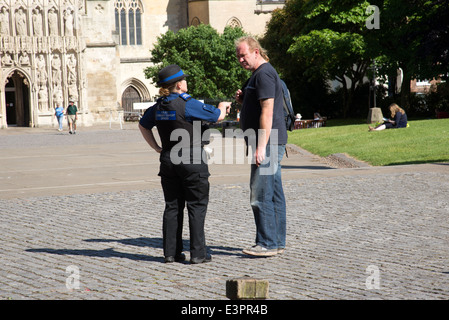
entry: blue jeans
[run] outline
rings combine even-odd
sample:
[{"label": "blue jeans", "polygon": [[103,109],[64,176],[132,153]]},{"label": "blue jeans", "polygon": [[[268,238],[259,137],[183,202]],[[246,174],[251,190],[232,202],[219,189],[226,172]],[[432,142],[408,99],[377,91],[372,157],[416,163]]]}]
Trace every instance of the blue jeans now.
[{"label": "blue jeans", "polygon": [[251,164],[250,191],[251,191],[250,200],[251,205],[254,215],[256,226],[256,244],[268,249],[285,248],[286,230],[286,207],[281,176],[281,161],[285,152],[285,145],[272,145],[268,144],[266,151],[266,158],[268,162],[258,166]]},{"label": "blue jeans", "polygon": [[58,116],[57,119],[58,119],[59,129],[61,129],[62,131],[63,127],[63,114],[62,116]]}]

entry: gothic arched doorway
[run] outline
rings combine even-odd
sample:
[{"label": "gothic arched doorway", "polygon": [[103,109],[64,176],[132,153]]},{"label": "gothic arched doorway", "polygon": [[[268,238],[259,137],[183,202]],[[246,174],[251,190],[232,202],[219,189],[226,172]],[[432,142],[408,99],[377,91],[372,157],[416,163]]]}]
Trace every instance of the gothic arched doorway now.
[{"label": "gothic arched doorway", "polygon": [[134,117],[138,116],[136,112],[137,111],[133,109],[133,104],[135,103],[142,102],[142,99],[138,91],[132,86],[128,86],[125,90],[122,95],[122,107],[124,112],[125,120],[133,120]]},{"label": "gothic arched doorway", "polygon": [[30,92],[28,80],[19,71],[14,71],[8,78],[5,87],[6,120],[8,126],[30,126],[31,122],[30,109]]}]

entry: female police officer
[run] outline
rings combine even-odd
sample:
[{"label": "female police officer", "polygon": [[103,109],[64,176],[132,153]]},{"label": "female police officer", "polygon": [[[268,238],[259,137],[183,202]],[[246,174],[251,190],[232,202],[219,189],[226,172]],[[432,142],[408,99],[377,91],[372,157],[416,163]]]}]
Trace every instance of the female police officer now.
[{"label": "female police officer", "polygon": [[[221,102],[216,108],[191,98],[187,93],[186,76],[178,65],[170,65],[160,70],[158,75],[159,79],[157,85],[161,87],[159,91],[161,96],[156,103],[146,111],[139,123],[140,130],[144,138],[151,147],[160,154],[160,175],[165,201],[165,208],[163,218],[163,245],[165,262],[181,262],[185,260],[182,242],[183,210],[186,203],[189,217],[190,239],[190,263],[201,263],[211,261],[211,256],[207,253],[205,241],[204,225],[209,196],[209,173],[207,164],[204,160],[201,142],[201,120],[209,122],[215,122],[223,120],[230,107],[231,102]],[[162,144],[162,148],[158,145],[151,130],[156,125]]]}]

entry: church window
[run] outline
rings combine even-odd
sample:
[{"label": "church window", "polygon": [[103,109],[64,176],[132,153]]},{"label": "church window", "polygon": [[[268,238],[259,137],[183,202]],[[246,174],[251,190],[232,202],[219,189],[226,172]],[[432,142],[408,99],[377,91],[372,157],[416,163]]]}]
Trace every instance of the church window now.
[{"label": "church window", "polygon": [[129,10],[128,14],[129,18],[128,17],[129,27],[129,35],[130,45],[135,45],[135,32],[134,15],[134,10]]},{"label": "church window", "polygon": [[142,45],[142,33],[141,16],[141,11],[138,7],[138,9],[136,9],[136,44],[138,45]]},{"label": "church window", "polygon": [[115,0],[115,15],[116,31],[119,35],[120,45],[142,45],[142,5],[140,0]]},{"label": "church window", "polygon": [[127,34],[126,29],[127,31],[126,22],[126,13],[124,9],[122,9],[120,15],[121,30],[120,37],[121,43],[119,44],[126,45],[127,45]]}]

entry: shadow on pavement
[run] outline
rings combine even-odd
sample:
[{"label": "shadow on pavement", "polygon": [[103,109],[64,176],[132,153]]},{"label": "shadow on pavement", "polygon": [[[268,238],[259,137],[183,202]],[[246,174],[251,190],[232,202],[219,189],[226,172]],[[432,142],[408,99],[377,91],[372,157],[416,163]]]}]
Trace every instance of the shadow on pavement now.
[{"label": "shadow on pavement", "polygon": [[[149,255],[133,253],[129,253],[117,251],[113,248],[101,249],[96,250],[94,249],[63,249],[41,248],[36,248],[34,249],[27,249],[26,252],[41,253],[45,253],[59,255],[78,255],[105,258],[124,258],[126,259],[143,261],[164,262],[164,258],[162,255],[157,257]],[[106,243],[111,243],[111,242],[140,247],[148,247],[162,249],[163,247],[163,238],[151,238],[141,237],[139,238],[117,239],[86,239],[85,242]],[[246,256],[241,252],[241,248],[235,248],[223,246],[207,246],[211,255],[229,255]],[[183,240],[183,246],[186,251],[190,246],[190,240]]]}]

